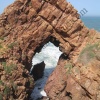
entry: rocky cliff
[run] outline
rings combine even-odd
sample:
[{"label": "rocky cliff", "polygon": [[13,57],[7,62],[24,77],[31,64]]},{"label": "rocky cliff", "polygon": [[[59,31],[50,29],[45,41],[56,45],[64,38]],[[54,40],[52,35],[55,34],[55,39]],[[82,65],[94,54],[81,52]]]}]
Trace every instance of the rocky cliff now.
[{"label": "rocky cliff", "polygon": [[58,64],[56,68],[49,78],[45,87],[45,90],[50,100],[71,100],[69,99],[76,100],[100,100],[100,34],[94,30],[90,30],[84,26],[83,22],[80,20],[79,15],[72,5],[64,0],[17,0],[5,9],[4,13],[0,15],[0,100],[28,100],[34,84],[32,77],[28,74],[32,64],[32,59],[36,52],[40,52],[42,48],[46,43],[50,41],[55,45],[58,46],[63,53],[59,59]]}]

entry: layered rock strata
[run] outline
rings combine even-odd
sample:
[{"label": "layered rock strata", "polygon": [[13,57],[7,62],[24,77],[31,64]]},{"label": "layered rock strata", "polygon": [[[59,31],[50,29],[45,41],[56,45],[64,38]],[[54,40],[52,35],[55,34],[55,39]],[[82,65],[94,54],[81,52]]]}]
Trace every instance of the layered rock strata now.
[{"label": "layered rock strata", "polygon": [[64,0],[17,0],[5,9],[4,13],[0,15],[0,98],[4,100],[13,100],[11,99],[20,100],[28,100],[33,86],[33,80],[29,73],[32,63],[32,58],[36,52],[40,52],[42,48],[47,42],[51,41],[54,45],[58,46],[63,53],[60,58],[57,66],[55,70],[49,78],[45,87],[48,97],[52,100],[70,100],[68,99],[77,100],[100,100],[100,55],[99,57],[100,51],[100,34],[94,30],[90,30],[84,26],[83,22],[80,20],[79,15],[72,5]]}]

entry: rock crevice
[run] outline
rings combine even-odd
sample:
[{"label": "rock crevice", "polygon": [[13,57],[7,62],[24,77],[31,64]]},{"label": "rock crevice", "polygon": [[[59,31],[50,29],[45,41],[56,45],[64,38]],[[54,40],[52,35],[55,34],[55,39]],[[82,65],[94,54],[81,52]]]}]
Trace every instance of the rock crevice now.
[{"label": "rock crevice", "polygon": [[82,99],[89,100],[91,99],[96,100],[100,100],[100,91],[99,87],[100,83],[100,77],[99,79],[100,70],[99,66],[100,66],[99,58],[100,44],[100,37],[99,33],[94,30],[89,30],[83,23],[80,19],[79,15],[72,5],[64,0],[17,0],[5,9],[4,13],[0,15],[0,97],[5,100],[10,99],[16,99],[20,100],[21,99],[26,100],[29,96],[32,90],[33,84],[33,78],[29,75],[29,71],[32,65],[32,58],[36,52],[40,52],[40,51],[45,44],[50,41],[60,48],[60,49],[66,57],[61,57],[56,68],[48,80],[45,89],[47,93],[51,100],[65,100],[69,99],[76,100],[84,100]]}]

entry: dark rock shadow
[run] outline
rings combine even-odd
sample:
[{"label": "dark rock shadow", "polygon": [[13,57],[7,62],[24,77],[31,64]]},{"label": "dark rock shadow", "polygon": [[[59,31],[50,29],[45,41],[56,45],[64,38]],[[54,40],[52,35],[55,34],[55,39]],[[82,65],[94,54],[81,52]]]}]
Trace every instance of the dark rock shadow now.
[{"label": "dark rock shadow", "polygon": [[48,79],[48,78],[54,70],[56,68],[52,67],[54,68],[50,67],[52,68],[45,68],[43,77],[36,81],[35,80],[35,85],[33,90],[31,96],[30,100],[42,100],[43,95],[45,97],[46,97],[46,93],[44,91],[44,87]]}]

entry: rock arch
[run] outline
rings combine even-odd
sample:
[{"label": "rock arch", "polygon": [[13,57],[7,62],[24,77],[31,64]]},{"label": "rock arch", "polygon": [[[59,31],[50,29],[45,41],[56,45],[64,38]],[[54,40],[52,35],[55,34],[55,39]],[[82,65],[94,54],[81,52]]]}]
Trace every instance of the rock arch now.
[{"label": "rock arch", "polygon": [[[29,75],[28,69],[30,71],[32,57],[36,54],[35,53],[40,51],[44,44],[45,44],[49,41],[50,41],[61,48],[60,49],[63,53],[59,60],[57,67],[48,80],[47,84],[45,88],[50,99],[59,100],[66,100],[69,98],[75,100],[81,100],[85,99],[89,100],[91,99],[95,100],[95,99],[99,100],[100,98],[100,88],[99,90],[100,80],[99,76],[100,74],[100,70],[99,66],[100,66],[99,58],[97,53],[96,52],[92,62],[91,61],[87,64],[83,63],[80,59],[84,59],[84,55],[80,56],[80,53],[86,45],[86,44],[90,44],[90,46],[92,50],[96,49],[99,54],[99,44],[100,36],[96,31],[92,30],[90,30],[84,26],[83,22],[80,20],[79,15],[72,5],[64,0],[16,0],[16,1],[5,9],[4,13],[0,15],[0,76],[0,82],[1,86],[0,88],[1,96],[6,94],[6,96],[2,98],[6,99],[10,98],[19,99],[23,99],[23,100],[27,99],[32,89],[33,83],[32,79]],[[65,73],[69,71],[70,75]],[[95,64],[99,64],[96,67]],[[67,60],[66,58],[67,55]],[[88,68],[86,67],[89,66]]]}]

